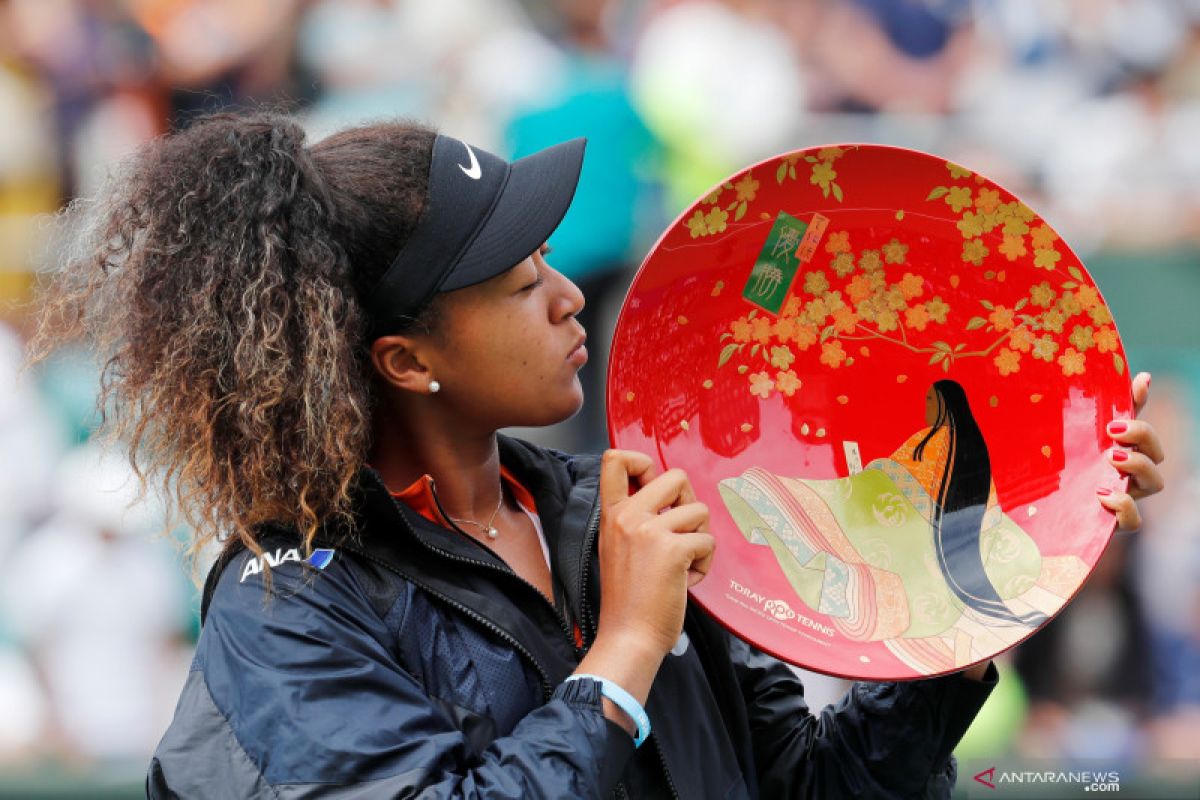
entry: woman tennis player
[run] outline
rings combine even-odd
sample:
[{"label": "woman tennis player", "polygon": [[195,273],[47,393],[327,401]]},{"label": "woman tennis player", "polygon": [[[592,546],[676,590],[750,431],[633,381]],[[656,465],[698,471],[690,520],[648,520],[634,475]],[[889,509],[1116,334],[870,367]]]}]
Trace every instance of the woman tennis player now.
[{"label": "woman tennis player", "polygon": [[[106,357],[102,398],[115,432],[126,434],[142,469],[160,474],[194,525],[194,549],[218,541],[222,552],[206,583],[199,646],[172,722],[150,764],[146,788],[150,797],[431,797],[546,798],[947,797],[955,780],[954,748],[997,680],[991,663],[936,679],[855,685],[840,703],[813,714],[792,671],[721,629],[686,597],[715,558],[707,511],[680,470],[658,473],[644,453],[569,456],[497,434],[502,427],[548,425],[572,416],[584,401],[576,373],[587,358],[579,289],[551,267],[545,245],[572,200],[585,149],[578,139],[511,162],[418,125],[380,124],[348,129],[309,146],[299,125],[284,116],[210,117],[144,148],[101,202],[87,251],[59,273],[35,353],[76,332],[89,335]],[[1134,498],[1160,489],[1158,439],[1144,423],[1131,420],[1116,438],[1128,458],[1113,465],[1133,477],[1131,493],[1099,498],[1127,529],[1140,524]],[[1140,375],[1134,389],[1144,403],[1148,380]]]}]

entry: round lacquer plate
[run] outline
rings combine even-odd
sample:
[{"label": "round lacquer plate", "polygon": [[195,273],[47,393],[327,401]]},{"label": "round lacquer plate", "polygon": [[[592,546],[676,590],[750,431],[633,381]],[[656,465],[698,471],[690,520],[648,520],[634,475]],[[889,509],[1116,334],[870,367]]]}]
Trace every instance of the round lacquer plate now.
[{"label": "round lacquer plate", "polygon": [[1107,421],[1134,413],[1125,353],[1109,309],[1075,254],[1049,225],[1011,193],[968,169],[924,153],[870,144],[795,151],[752,166],[723,182],[685,211],[657,242],[633,282],[616,327],[608,376],[608,414],[612,446],[651,453],[661,468],[682,467],[709,508],[718,548],[711,571],[691,596],[726,627],[763,650],[801,667],[848,678],[904,680],[959,670],[1014,646],[1059,612],[1080,588],[1114,533],[1115,518],[1096,501],[1097,487],[1123,491],[1128,480],[1105,461]]}]

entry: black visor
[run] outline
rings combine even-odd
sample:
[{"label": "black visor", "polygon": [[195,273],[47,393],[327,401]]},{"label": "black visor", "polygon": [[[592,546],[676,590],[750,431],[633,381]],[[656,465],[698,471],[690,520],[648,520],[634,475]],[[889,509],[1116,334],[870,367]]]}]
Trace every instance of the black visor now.
[{"label": "black visor", "polygon": [[382,335],[421,308],[436,294],[478,284],[510,269],[535,252],[558,226],[571,202],[579,179],[586,139],[578,138],[537,152],[512,163],[448,136],[438,135],[433,148],[426,205],[414,231],[367,299],[376,335]]}]

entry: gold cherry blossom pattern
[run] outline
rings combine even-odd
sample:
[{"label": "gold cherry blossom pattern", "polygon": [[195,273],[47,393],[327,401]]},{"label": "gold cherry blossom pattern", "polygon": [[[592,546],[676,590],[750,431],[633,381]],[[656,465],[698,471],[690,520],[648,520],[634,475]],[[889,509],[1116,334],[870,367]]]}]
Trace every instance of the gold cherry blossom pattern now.
[{"label": "gold cherry blossom pattern", "polygon": [[[802,160],[811,165],[809,184],[820,188],[825,199],[832,195],[838,202],[843,202],[844,196],[842,188],[836,181],[838,174],[834,166],[837,160],[846,154],[848,148],[828,147],[818,151],[816,155],[804,155]],[[781,159],[776,171],[776,183],[781,184],[786,180],[798,180],[796,166],[802,157],[800,153],[794,153]]]},{"label": "gold cherry blossom pattern", "polygon": [[729,215],[727,211],[719,207],[714,206],[707,213],[702,209],[696,209],[693,214],[685,223],[693,239],[723,232],[726,230]]},{"label": "gold cherry blossom pattern", "polygon": [[[727,228],[731,212],[734,222],[740,221],[746,214],[750,204],[756,199],[761,183],[748,171],[735,182],[727,181],[718,185],[700,201],[700,207],[684,222],[693,239],[724,232]],[[730,189],[733,193],[732,200],[725,204],[721,203],[722,196]]]},{"label": "gold cherry blossom pattern", "polygon": [[841,252],[836,255],[829,264],[838,277],[844,277],[854,271],[855,267],[855,261],[853,255],[848,252]]},{"label": "gold cherry blossom pattern", "polygon": [[1068,347],[1058,358],[1057,363],[1061,366],[1064,376],[1080,375],[1085,372],[1085,364],[1084,355],[1072,347]]},{"label": "gold cherry blossom pattern", "polygon": [[1050,271],[1054,271],[1058,262],[1061,260],[1061,253],[1052,248],[1041,248],[1034,251],[1034,266],[1043,269]]},{"label": "gold cherry blossom pattern", "polygon": [[1105,326],[1100,328],[1094,335],[1094,339],[1099,353],[1115,352],[1119,344],[1116,332],[1113,328]]},{"label": "gold cherry blossom pattern", "polygon": [[771,348],[770,361],[771,365],[781,370],[787,370],[795,360],[795,356],[791,349],[785,346],[777,346]]},{"label": "gold cherry blossom pattern", "polygon": [[[1121,375],[1126,367],[1109,311],[1103,304],[1095,287],[1086,283],[1080,267],[1065,262],[1068,277],[1055,285],[1047,279],[1032,287],[1029,294],[1010,309],[983,301],[988,314],[970,318],[966,329],[1010,334],[1004,346],[1016,355],[992,359],[1001,377],[1017,373],[1024,353],[1049,363],[1057,363],[1065,376],[1084,374],[1090,354],[1111,354],[1112,367]],[[1009,263],[1028,258],[1034,268],[1063,278],[1064,252],[1059,249],[1060,237],[1026,205],[1014,199],[1005,202],[1001,191],[986,184],[979,176],[948,161],[946,165],[951,181],[931,189],[925,201],[944,203],[958,218],[957,227],[964,239],[961,261],[982,268],[991,260]],[[986,269],[983,278],[1003,283],[1007,277],[1005,270]],[[918,330],[923,320],[916,313],[909,324]]]},{"label": "gold cherry blossom pattern", "polygon": [[981,188],[976,195],[974,204],[977,209],[985,214],[990,214],[995,213],[999,208],[1001,203],[999,191],[988,188]]},{"label": "gold cherry blossom pattern", "polygon": [[[908,245],[896,238],[875,248],[844,252],[841,247],[850,240],[834,231],[836,253],[828,268],[802,272],[795,294],[788,297],[777,320],[755,309],[730,323],[718,363],[721,368],[737,356],[738,372],[749,375],[749,391],[765,400],[775,391],[791,398],[801,388],[794,366],[801,353],[817,348],[812,358],[831,370],[854,366],[853,348],[868,358],[869,348],[851,343],[875,339],[929,356],[929,365],[940,365],[946,373],[962,358],[985,357],[1001,378],[1023,373],[1024,362],[1042,363],[1070,376],[1085,374],[1090,354],[1110,354],[1119,371],[1125,367],[1118,353],[1120,342],[1095,288],[1069,280],[1056,289],[1048,280],[1030,286],[1028,295],[1011,304],[980,300],[983,313],[968,320],[961,334],[990,334],[989,339],[952,342],[950,337],[929,341],[937,329],[948,325],[951,305],[939,295],[930,297],[926,279],[906,269]],[[850,271],[840,275],[836,265],[843,256],[851,261]]]},{"label": "gold cherry blossom pattern", "polygon": [[775,386],[774,380],[773,382],[767,372],[761,371],[749,375],[750,393],[766,400]]},{"label": "gold cherry blossom pattern", "polygon": [[895,237],[881,248],[886,262],[890,264],[903,264],[906,262],[909,246],[901,242]]},{"label": "gold cherry blossom pattern", "polygon": [[1026,255],[1027,251],[1024,240],[1021,236],[1015,235],[1005,235],[1002,243],[998,249],[1009,261],[1014,261]]},{"label": "gold cherry blossom pattern", "polygon": [[[946,163],[952,182],[934,187],[926,197],[926,202],[943,201],[958,218],[956,225],[964,240],[962,261],[980,267],[993,251],[1001,255],[1009,262],[1014,262],[1032,252],[1035,267],[1054,272],[1063,255],[1054,247],[1059,237],[1045,224],[1032,225],[1037,217],[1030,208],[1017,200],[1003,201],[999,190],[986,185],[982,177],[951,163]],[[987,280],[1004,280],[1004,271],[990,270],[984,275]],[[990,248],[983,237],[993,234],[999,236],[999,242]],[[965,185],[954,180],[969,182]]]},{"label": "gold cherry blossom pattern", "polygon": [[837,340],[825,342],[822,346],[822,350],[820,358],[820,362],[832,368],[836,368],[840,367],[847,357],[843,346],[841,342]]},{"label": "gold cherry blossom pattern", "polygon": [[[1119,341],[1115,329],[1108,324],[1111,320],[1094,287],[1074,281],[1063,281],[1061,293],[1046,280],[1031,286],[1028,295],[1010,308],[987,300],[980,301],[987,315],[973,316],[967,323],[967,330],[983,329],[989,332],[1008,333],[1004,348],[1013,354],[998,356],[993,362],[1002,377],[1018,372],[1021,357],[1025,354],[1048,363],[1057,363],[1065,377],[1086,373],[1087,353],[1094,351],[1097,355],[1111,353],[1112,363],[1118,374],[1123,374],[1126,365],[1119,353]],[[1076,267],[1070,267],[1072,276],[1081,280],[1082,274]]]},{"label": "gold cherry blossom pattern", "polygon": [[732,184],[728,182],[724,182],[715,187],[715,188],[700,201],[702,205],[712,205],[717,203],[723,191],[728,188],[732,188]]},{"label": "gold cherry blossom pattern", "polygon": [[1037,337],[1028,327],[1023,326],[1014,330],[1008,341],[1008,346],[1020,353],[1027,353],[1031,351],[1033,344]]},{"label": "gold cherry blossom pattern", "polygon": [[734,212],[734,221],[740,221],[746,213],[749,203],[754,200],[760,187],[760,183],[748,172],[732,185],[735,195],[733,200],[724,210]]},{"label": "gold cherry blossom pattern", "polygon": [[959,179],[966,179],[974,176],[974,172],[952,162],[946,162],[945,165],[949,172],[952,178]]},{"label": "gold cherry blossom pattern", "polygon": [[975,238],[964,241],[962,260],[977,266],[981,266],[984,260],[990,253],[989,249],[980,238]]},{"label": "gold cherry blossom pattern", "polygon": [[1017,351],[1007,348],[1001,348],[998,352],[994,360],[995,365],[1002,376],[1008,376],[1020,370],[1020,355]]},{"label": "gold cherry blossom pattern", "polygon": [[826,252],[836,255],[851,252],[851,245],[849,239],[849,232],[845,231],[840,231],[830,234],[826,239],[825,248]]},{"label": "gold cherry blossom pattern", "polygon": [[777,373],[775,381],[775,388],[783,394],[789,397],[793,396],[796,391],[800,389],[802,385],[801,381],[794,371],[791,369]]},{"label": "gold cherry blossom pattern", "polygon": [[[1065,267],[1072,280],[1059,282],[1063,274],[1056,266],[1045,279],[1029,287],[1028,296],[1003,303],[982,299],[983,314],[969,318],[956,339],[952,330],[933,340],[949,323],[950,304],[940,295],[930,297],[932,286],[909,267],[910,245],[898,237],[856,248],[850,230],[833,230],[826,235],[822,259],[816,259],[797,278],[793,295],[787,298],[777,319],[754,309],[728,324],[717,368],[730,364],[747,377],[750,393],[764,400],[776,393],[790,398],[802,389],[795,365],[802,352],[829,369],[853,368],[857,348],[865,359],[869,351],[852,343],[873,338],[928,356],[930,366],[940,364],[947,373],[961,358],[984,358],[1000,377],[1027,375],[1026,363],[1060,371],[1068,377],[1085,373],[1091,360],[1104,354],[1122,375],[1125,367],[1112,318],[1094,286],[1087,284],[1079,267]],[[976,186],[939,187],[931,196],[961,210],[960,226],[977,235],[964,239],[963,261],[981,267],[990,259],[1006,263],[1049,250],[1048,259],[1058,265],[1057,235],[1018,200],[1004,202],[1002,192],[979,180]],[[974,175],[948,164],[952,176],[971,179]],[[984,278],[1005,281],[1004,271],[987,271]],[[800,157],[782,163],[794,167]],[[781,170],[780,181],[790,176]]]},{"label": "gold cherry blossom pattern", "polygon": [[1031,354],[1033,358],[1051,362],[1054,358],[1059,348],[1053,337],[1046,335],[1042,335],[1033,342],[1031,348]]},{"label": "gold cherry blossom pattern", "polygon": [[[733,360],[741,374],[749,374],[749,390],[765,400],[774,390],[790,397],[800,388],[793,366],[799,354],[817,346],[815,358],[831,370],[854,366],[851,343],[874,338],[934,356],[938,362],[950,355],[948,363],[962,354],[965,344],[955,348],[943,343],[922,347],[908,341],[911,333],[926,333],[947,323],[950,306],[941,296],[929,297],[926,279],[907,268],[910,245],[896,236],[876,247],[854,251],[846,231],[832,231],[825,250],[832,256],[828,267],[806,270],[798,277],[796,293],[786,299],[777,320],[755,308],[732,322],[720,338],[725,343],[718,359],[718,369]],[[869,347],[856,346],[863,357],[869,357]]]},{"label": "gold cherry blossom pattern", "polygon": [[1095,330],[1091,325],[1076,325],[1068,339],[1070,343],[1075,349],[1081,353],[1085,353],[1096,345],[1094,336]]},{"label": "gold cherry blossom pattern", "polygon": [[956,186],[948,187],[945,197],[946,204],[950,206],[956,214],[961,214],[965,209],[973,206],[972,190],[968,187]]},{"label": "gold cherry blossom pattern", "polygon": [[[1053,316],[1076,311],[1073,305],[1091,304],[1094,298],[1073,296],[1060,303],[1051,286],[1034,287],[1041,301],[1054,305],[1045,324],[1029,324],[1021,313],[1030,302],[1027,298],[1010,307],[988,303],[988,316],[971,320],[967,332],[985,327],[989,333],[1000,334],[985,346],[968,352],[966,342],[951,343],[945,339],[922,343],[909,338],[922,338],[948,323],[951,307],[940,295],[927,298],[928,286],[923,276],[899,269],[907,264],[910,246],[896,237],[881,245],[854,253],[847,231],[832,231],[827,249],[832,256],[827,269],[808,270],[800,277],[798,293],[788,298],[778,319],[772,322],[754,310],[733,322],[721,338],[726,342],[719,359],[719,368],[747,349],[751,362],[761,359],[765,366],[776,368],[779,382],[769,388],[763,379],[755,382],[756,395],[782,389],[790,382],[778,376],[791,371],[796,355],[818,344],[817,361],[832,369],[854,366],[846,343],[874,338],[929,356],[930,365],[941,364],[945,372],[960,358],[992,357],[1002,345],[1007,352],[991,360],[1002,375],[1011,375],[1020,370],[1021,355],[1032,351],[1036,340],[1033,331],[1054,326]],[[1051,350],[1049,361],[1061,348],[1060,343],[1042,344],[1039,352]],[[865,358],[870,352],[864,345],[859,348]],[[985,205],[999,201],[985,196]]]}]

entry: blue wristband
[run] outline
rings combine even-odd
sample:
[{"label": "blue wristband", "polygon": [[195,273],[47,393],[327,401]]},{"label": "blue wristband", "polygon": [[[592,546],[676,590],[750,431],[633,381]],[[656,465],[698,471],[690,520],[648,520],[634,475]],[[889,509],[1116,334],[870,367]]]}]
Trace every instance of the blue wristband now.
[{"label": "blue wristband", "polygon": [[576,673],[565,679],[564,683],[576,680],[587,679],[594,681],[600,685],[601,695],[609,699],[632,719],[636,726],[636,734],[634,738],[635,748],[640,747],[651,732],[651,722],[646,712],[642,706],[634,697],[613,681],[591,674]]}]

